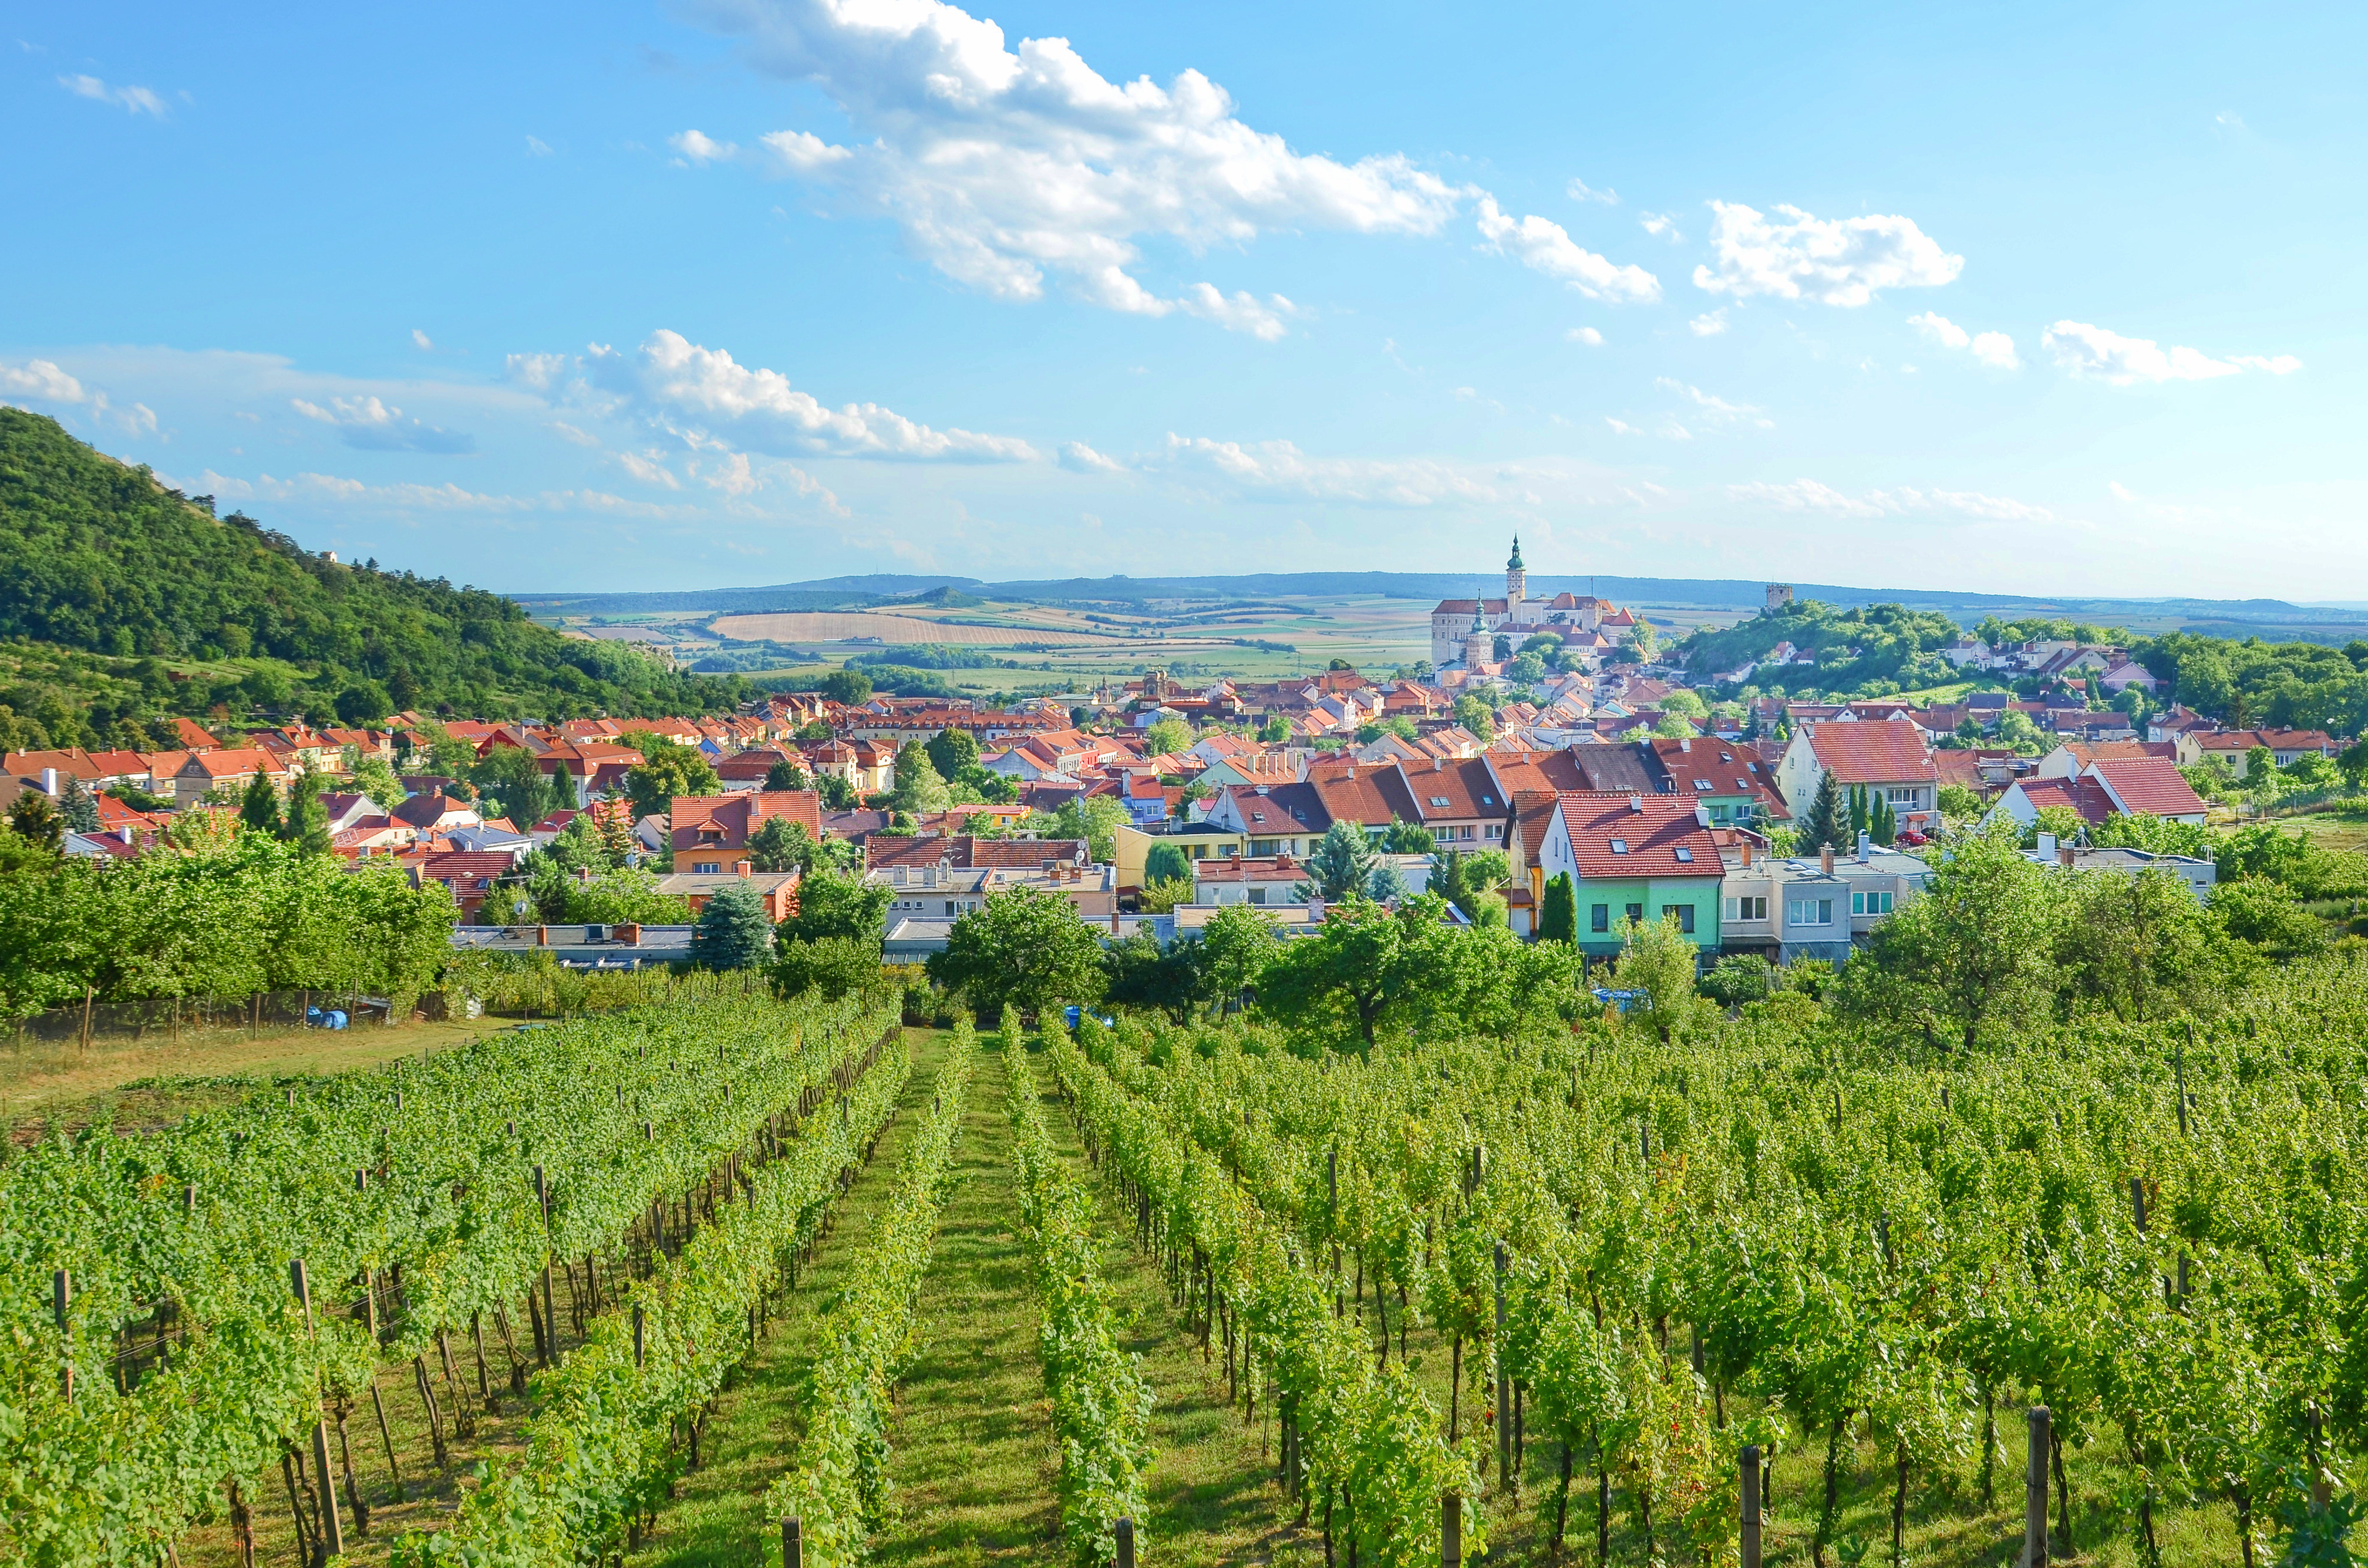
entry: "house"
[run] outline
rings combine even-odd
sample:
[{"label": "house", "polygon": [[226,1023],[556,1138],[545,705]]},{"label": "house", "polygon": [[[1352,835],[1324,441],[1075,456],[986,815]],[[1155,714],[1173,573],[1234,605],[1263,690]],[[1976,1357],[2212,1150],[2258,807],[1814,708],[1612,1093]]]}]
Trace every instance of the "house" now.
[{"label": "house", "polygon": [[1146,829],[1121,825],[1117,831],[1114,858],[1121,892],[1131,893],[1144,886],[1147,879],[1147,861],[1155,846],[1168,844],[1191,861],[1212,858],[1237,857],[1247,854],[1247,839],[1240,833],[1212,823],[1171,820]]},{"label": "house", "polygon": [[1284,854],[1304,858],[1328,829],[1332,819],[1314,785],[1299,782],[1278,786],[1234,786],[1223,791],[1213,801],[1204,821],[1242,836],[1252,858]]},{"label": "house", "polygon": [[494,891],[498,881],[510,873],[516,858],[507,851],[450,851],[429,853],[406,861],[413,885],[419,888],[433,883],[444,886],[451,894],[464,922],[472,921]]},{"label": "house", "polygon": [[997,872],[997,881],[1053,871],[1057,868],[1083,868],[1092,865],[1089,842],[1085,839],[999,839],[961,835],[928,838],[875,834],[867,838],[862,849],[866,872],[890,871],[901,868],[927,867]]},{"label": "house", "polygon": [[388,813],[393,821],[406,826],[421,838],[447,832],[456,827],[478,825],[484,819],[472,804],[440,793],[422,793],[410,796]]},{"label": "house", "polygon": [[1351,761],[1310,763],[1303,786],[1313,790],[1331,822],[1354,822],[1377,839],[1396,822],[1417,823],[1421,812],[1396,765],[1376,766]]},{"label": "house", "polygon": [[2134,686],[2151,696],[2159,690],[2160,682],[2141,665],[2125,659],[2102,671],[2097,681],[2105,690],[2117,694]]},{"label": "house", "polygon": [[953,919],[975,911],[993,894],[1020,886],[1064,896],[1082,918],[1106,923],[1118,911],[1118,879],[1115,866],[1092,864],[1086,840],[996,840],[961,835],[918,839],[873,834],[864,843],[867,881],[889,888],[892,896],[884,920],[892,932],[901,920],[916,917]]},{"label": "house", "polygon": [[186,807],[199,802],[205,795],[215,790],[236,791],[259,770],[276,790],[285,793],[291,769],[267,750],[244,748],[233,750],[221,749],[189,753],[170,779],[171,796],[176,804]]},{"label": "house", "polygon": [[761,788],[773,767],[788,761],[787,755],[778,748],[762,747],[745,750],[724,758],[714,766],[718,778],[727,790]]},{"label": "house", "polygon": [[2034,771],[2039,778],[2066,778],[2078,776],[2093,762],[2150,757],[2175,763],[2177,752],[2175,742],[2155,743],[2133,740],[2105,742],[2064,741],[2039,759]]},{"label": "house", "polygon": [[683,898],[696,914],[718,892],[734,886],[746,887],[757,893],[765,908],[768,919],[776,925],[797,912],[800,873],[797,869],[777,872],[755,872],[745,860],[737,863],[737,869],[722,873],[678,871],[659,875],[655,890],[662,895]]},{"label": "house", "polygon": [[1500,848],[1510,810],[1509,796],[1500,786],[1486,757],[1450,759],[1442,757],[1400,761],[1395,768],[1420,825],[1431,834],[1436,849],[1465,851]]},{"label": "house", "polygon": [[1902,827],[1927,831],[1939,825],[1937,797],[1940,778],[1922,730],[1910,721],[1895,720],[1822,722],[1795,733],[1777,767],[1777,788],[1797,819],[1810,810],[1825,777],[1830,773],[1845,792],[1856,788],[1872,791],[1888,805]]},{"label": "house", "polygon": [[2192,730],[2175,736],[2178,761],[2183,767],[2208,762],[2224,769],[2233,779],[2246,778],[2249,752],[2257,746],[2270,751],[2276,767],[2286,767],[2308,754],[2332,757],[2340,747],[2334,738],[2320,730],[2242,730],[2203,733]]},{"label": "house", "polygon": [[754,790],[717,796],[674,797],[670,802],[668,840],[677,871],[709,874],[736,874],[737,869],[750,863],[748,843],[768,819],[784,818],[803,830],[809,837],[819,839],[823,833],[819,795],[811,790]]},{"label": "house", "polygon": [[2026,858],[2039,865],[2066,871],[2112,871],[2133,877],[2157,869],[2178,877],[2199,903],[2208,903],[2216,882],[2216,865],[2209,858],[2157,854],[2129,847],[2093,848],[2061,843],[2054,835],[2039,835],[2037,847],[2025,853]]},{"label": "house", "polygon": [[1659,737],[1639,743],[1643,756],[1653,767],[1660,792],[1686,795],[1707,808],[1713,826],[1761,820],[1781,820],[1790,813],[1757,755],[1740,744],[1704,738],[1681,739]]},{"label": "house", "polygon": [[1516,796],[1508,849],[1515,891],[1524,897],[1508,902],[1516,934],[1534,936],[1549,882],[1561,874],[1571,877],[1576,892],[1578,946],[1591,957],[1610,957],[1622,949],[1623,926],[1630,922],[1674,918],[1701,952],[1715,951],[1719,942],[1720,846],[1703,810],[1690,800],[1636,794],[1524,792]]},{"label": "house", "polygon": [[184,752],[201,753],[221,750],[223,743],[194,722],[185,717],[176,717],[169,722],[175,732],[176,748]]},{"label": "house", "polygon": [[1987,822],[2002,813],[2027,833],[2036,822],[2040,812],[2051,808],[2069,809],[2089,825],[2102,825],[2116,811],[2112,799],[2099,779],[2084,775],[2072,778],[2029,778],[2013,782],[2002,792],[1984,820]]},{"label": "house", "polygon": [[2207,820],[2208,808],[2171,761],[2152,756],[2101,758],[2090,763],[2083,776],[2096,779],[2107,792],[2118,812],[2127,815],[2145,815],[2190,825],[2203,825]]},{"label": "house", "polygon": [[1875,924],[1924,887],[1930,867],[1918,858],[1873,846],[1861,833],[1855,855],[1839,855],[1828,846],[1814,858],[1772,858],[1759,855],[1748,839],[1738,842],[1726,863],[1721,889],[1721,944],[1725,951],[1759,954],[1781,965],[1804,958],[1840,962],[1865,941]]},{"label": "house", "polygon": [[1194,905],[1247,904],[1264,906],[1306,903],[1307,898],[1301,890],[1308,886],[1306,867],[1290,855],[1269,858],[1211,858],[1194,861]]}]

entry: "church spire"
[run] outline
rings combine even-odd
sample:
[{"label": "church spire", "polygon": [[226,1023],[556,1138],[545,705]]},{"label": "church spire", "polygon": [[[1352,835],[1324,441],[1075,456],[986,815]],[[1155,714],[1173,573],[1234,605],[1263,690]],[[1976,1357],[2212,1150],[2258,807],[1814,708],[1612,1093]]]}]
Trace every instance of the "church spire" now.
[{"label": "church spire", "polygon": [[1506,567],[1508,571],[1523,569],[1524,565],[1519,543],[1518,534],[1513,535],[1511,552]]}]

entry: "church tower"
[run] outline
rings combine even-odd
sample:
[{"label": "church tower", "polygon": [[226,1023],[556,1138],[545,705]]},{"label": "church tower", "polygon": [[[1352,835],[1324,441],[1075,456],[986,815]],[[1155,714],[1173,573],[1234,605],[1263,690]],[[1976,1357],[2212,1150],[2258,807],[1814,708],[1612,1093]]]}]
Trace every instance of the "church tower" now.
[{"label": "church tower", "polygon": [[1485,600],[1475,599],[1472,624],[1463,642],[1463,662],[1466,670],[1476,670],[1480,665],[1491,662],[1494,649],[1494,641],[1486,624],[1485,613]]},{"label": "church tower", "polygon": [[1526,598],[1526,572],[1516,534],[1513,539],[1511,552],[1507,564],[1506,583],[1507,619],[1519,622],[1528,619],[1522,612],[1522,605]]}]

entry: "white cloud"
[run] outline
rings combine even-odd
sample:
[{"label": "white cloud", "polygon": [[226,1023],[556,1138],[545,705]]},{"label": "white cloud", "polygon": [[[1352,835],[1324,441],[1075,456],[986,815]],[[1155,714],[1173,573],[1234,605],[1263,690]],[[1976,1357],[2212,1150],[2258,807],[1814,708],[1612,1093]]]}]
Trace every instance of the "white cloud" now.
[{"label": "white cloud", "polygon": [[505,377],[517,384],[537,391],[549,390],[567,369],[570,363],[569,356],[549,353],[527,353],[507,355],[505,364]]},{"label": "white cloud", "polygon": [[128,85],[112,85],[98,78],[85,74],[62,75],[56,78],[60,85],[76,96],[119,107],[132,114],[144,113],[160,119],[166,116],[165,105],[157,94],[146,86]]},{"label": "white cloud", "polygon": [[1599,191],[1587,186],[1583,180],[1573,176],[1566,188],[1566,193],[1573,201],[1587,202],[1591,201],[1612,205],[1618,204],[1619,200],[1616,191],[1607,188]]},{"label": "white cloud", "polygon": [[987,462],[1034,460],[1038,455],[1024,439],[954,429],[936,430],[871,403],[829,408],[774,370],[741,367],[728,352],[691,344],[678,334],[664,329],[653,333],[631,357],[597,345],[586,358],[601,387],[629,398],[640,412],[664,424],[677,422],[762,452],[898,460]]},{"label": "white cloud", "polygon": [[1124,472],[1124,465],[1081,442],[1073,441],[1063,444],[1059,451],[1059,465],[1074,472],[1087,473]]},{"label": "white cloud", "polygon": [[632,476],[646,483],[659,484],[669,490],[680,490],[680,483],[677,478],[659,461],[654,460],[655,454],[648,457],[631,452],[615,453],[617,462]]},{"label": "white cloud", "polygon": [[1678,230],[1673,217],[1665,213],[1645,212],[1640,217],[1640,224],[1649,235],[1667,239],[1672,243],[1682,243],[1683,235]]},{"label": "white cloud", "polygon": [[1639,267],[1618,265],[1573,243],[1562,226],[1535,214],[1516,221],[1504,213],[1493,198],[1483,196],[1477,206],[1478,229],[1492,249],[1513,256],[1531,268],[1562,280],[1591,299],[1647,301],[1659,298],[1658,280]]},{"label": "white cloud", "polygon": [[435,346],[427,334],[422,330],[415,328],[410,335],[416,347],[423,351],[432,351]]},{"label": "white cloud", "polygon": [[537,136],[529,134],[525,137],[529,155],[541,157],[552,155],[553,149]]},{"label": "white cloud", "polygon": [[2009,335],[1995,331],[1974,334],[1937,313],[1929,312],[1908,318],[1908,323],[1932,341],[1947,348],[1968,350],[1978,362],[1995,369],[2014,369],[2021,367]]},{"label": "white cloud", "polygon": [[303,417],[336,427],[345,444],[363,450],[406,450],[446,455],[473,452],[474,439],[467,434],[446,430],[407,416],[372,393],[353,397],[332,397],[325,406],[300,398],[290,398],[290,405]]},{"label": "white cloud", "polygon": [[762,483],[754,472],[750,458],[746,453],[733,453],[693,463],[690,470],[701,483],[729,498],[737,498],[753,493]]},{"label": "white cloud", "polygon": [[85,393],[80,382],[51,361],[33,358],[21,368],[0,365],[0,394],[70,403],[82,403]]},{"label": "white cloud", "polygon": [[598,437],[573,425],[560,421],[546,422],[545,427],[570,443],[584,448],[597,448],[599,444]]},{"label": "white cloud", "polygon": [[[950,277],[1001,300],[1037,301],[1053,277],[1087,302],[1134,314],[1186,314],[1270,339],[1284,331],[1285,302],[1202,283],[1165,294],[1136,276],[1145,238],[1170,240],[1194,252],[1246,245],[1269,229],[1327,230],[1360,234],[1436,235],[1476,189],[1452,185],[1395,153],[1349,162],[1293,152],[1280,136],[1245,124],[1227,93],[1198,71],[1184,70],[1164,86],[1144,76],[1121,85],[1099,76],[1063,38],[1027,39],[1009,48],[1001,27],[941,0],[705,0],[701,13],[712,27],[747,40],[747,58],[768,74],[818,83],[845,114],[854,134],[843,146],[794,128],[762,136],[763,166],[836,192],[848,210],[893,218],[916,252]],[[1615,298],[1651,284],[1644,275],[1589,259],[1555,229],[1524,251],[1524,260]],[[672,143],[689,163],[734,157],[734,144],[687,131]]]},{"label": "white cloud", "polygon": [[738,148],[734,143],[715,141],[696,129],[688,129],[668,138],[667,142],[684,160],[692,165],[701,165],[730,160],[737,155]]},{"label": "white cloud", "polygon": [[1247,498],[1273,501],[1334,501],[1388,508],[1422,508],[1452,502],[1495,504],[1531,498],[1499,483],[1508,475],[1476,472],[1466,466],[1424,459],[1326,459],[1310,457],[1287,439],[1245,444],[1168,435],[1163,464],[1169,470],[1220,481]]},{"label": "white cloud", "polygon": [[1640,428],[1615,417],[1606,416],[1605,423],[1615,434],[1625,435],[1640,435],[1644,433]]},{"label": "white cloud", "polygon": [[1596,328],[1585,326],[1573,328],[1565,333],[1566,341],[1591,347],[1602,347],[1605,341],[1601,333]]},{"label": "white cloud", "polygon": [[636,502],[604,492],[586,490],[550,490],[530,496],[471,492],[454,483],[398,483],[375,486],[348,477],[307,472],[282,480],[265,472],[252,480],[223,475],[208,467],[196,480],[168,481],[189,494],[210,494],[223,501],[243,502],[258,500],[291,504],[324,504],[370,511],[472,513],[494,516],[590,511],[657,519],[692,517],[687,508]]},{"label": "white cloud", "polygon": [[1693,281],[1702,289],[1742,298],[1760,294],[1853,307],[1867,304],[1882,288],[1943,286],[1960,275],[1964,258],[1945,253],[1907,217],[1874,215],[1824,222],[1796,208],[1780,204],[1775,210],[1790,222],[1771,222],[1749,206],[1712,201],[1714,217],[1712,239],[1717,267],[1697,267]]},{"label": "white cloud", "polygon": [[1754,405],[1736,404],[1704,392],[1695,386],[1667,377],[1657,379],[1656,384],[1663,389],[1676,393],[1691,403],[1714,423],[1748,423],[1762,427],[1772,427],[1772,421],[1762,415],[1761,411]]},{"label": "white cloud", "polygon": [[1941,513],[1983,521],[2050,522],[2055,516],[2046,508],[2020,501],[1976,493],[1907,488],[1873,491],[1855,497],[1811,479],[1804,478],[1783,483],[1757,483],[1727,485],[1728,494],[1736,499],[1765,504],[1785,512],[1813,512],[1850,518]]},{"label": "white cloud", "polygon": [[1721,335],[1728,329],[1725,307],[1721,307],[1691,319],[1688,324],[1693,335],[1704,337]]},{"label": "white cloud", "polygon": [[2293,356],[2237,356],[2217,360],[2193,348],[2176,346],[2165,350],[2154,340],[2126,337],[2092,324],[2066,320],[2057,322],[2043,335],[2043,344],[2051,350],[2058,365],[2074,375],[2096,375],[2115,385],[2215,379],[2253,369],[2282,376],[2301,369],[2301,362]]}]

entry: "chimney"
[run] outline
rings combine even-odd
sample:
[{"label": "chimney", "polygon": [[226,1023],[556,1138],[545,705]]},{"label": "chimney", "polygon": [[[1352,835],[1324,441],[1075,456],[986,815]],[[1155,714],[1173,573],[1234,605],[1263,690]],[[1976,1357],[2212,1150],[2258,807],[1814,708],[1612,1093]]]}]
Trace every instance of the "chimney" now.
[{"label": "chimney", "polygon": [[53,767],[43,767],[40,772],[40,788],[43,793],[54,797],[59,793],[60,788],[58,770]]},{"label": "chimney", "polygon": [[1741,868],[1748,869],[1752,865],[1753,847],[1749,837],[1739,838],[1741,856]]},{"label": "chimney", "polygon": [[1832,845],[1828,844],[1822,846],[1820,850],[1820,867],[1822,874],[1829,877],[1835,874],[1836,867],[1836,850]]},{"label": "chimney", "polygon": [[744,879],[750,877],[753,869],[749,861],[744,859],[736,863],[736,869],[738,876]]},{"label": "chimney", "polygon": [[1860,864],[1866,864],[1870,861],[1871,843],[1871,832],[1862,830],[1857,834],[1856,858]]},{"label": "chimney", "polygon": [[1632,794],[1629,802],[1632,812],[1641,813],[1643,810],[1643,801],[1640,794]]},{"label": "chimney", "polygon": [[2039,854],[2043,858],[2051,858],[2055,856],[2057,846],[2057,836],[2049,833],[2040,833],[2037,836],[2036,847]]},{"label": "chimney", "polygon": [[2066,869],[2071,869],[2075,863],[2075,846],[2067,842],[2059,845],[2057,852],[2059,865]]}]

